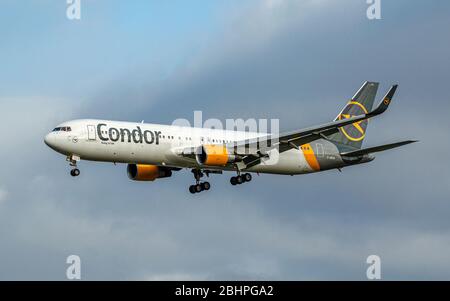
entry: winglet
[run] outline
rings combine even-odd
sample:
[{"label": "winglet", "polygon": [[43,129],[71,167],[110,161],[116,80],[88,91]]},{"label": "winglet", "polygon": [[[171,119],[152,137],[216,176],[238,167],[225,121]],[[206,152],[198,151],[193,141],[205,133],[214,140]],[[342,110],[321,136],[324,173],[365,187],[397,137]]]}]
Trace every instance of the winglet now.
[{"label": "winglet", "polygon": [[381,114],[385,112],[389,106],[396,91],[398,87],[398,85],[393,85],[387,93],[383,99],[379,104],[376,109],[371,112],[368,114],[370,117],[375,116]]}]

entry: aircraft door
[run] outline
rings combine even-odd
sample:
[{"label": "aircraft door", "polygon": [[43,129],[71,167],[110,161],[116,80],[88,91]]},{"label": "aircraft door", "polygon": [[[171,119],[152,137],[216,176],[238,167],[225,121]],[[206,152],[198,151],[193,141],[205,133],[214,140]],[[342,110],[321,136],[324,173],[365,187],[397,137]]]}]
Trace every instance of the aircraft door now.
[{"label": "aircraft door", "polygon": [[92,141],[95,140],[96,140],[96,135],[95,126],[93,125],[89,125],[87,126],[88,132],[88,140]]},{"label": "aircraft door", "polygon": [[320,157],[324,157],[324,151],[323,144],[319,143],[316,144],[317,152],[317,156]]}]

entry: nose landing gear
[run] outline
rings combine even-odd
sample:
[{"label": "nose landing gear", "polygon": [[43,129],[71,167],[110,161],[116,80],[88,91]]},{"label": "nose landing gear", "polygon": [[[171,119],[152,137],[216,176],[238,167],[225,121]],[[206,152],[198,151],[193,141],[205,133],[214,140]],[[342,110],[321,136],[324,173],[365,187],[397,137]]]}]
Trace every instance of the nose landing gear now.
[{"label": "nose landing gear", "polygon": [[200,182],[201,179],[204,175],[202,171],[201,170],[193,169],[192,172],[196,181],[196,183],[195,185],[191,185],[189,188],[190,193],[194,194],[196,193],[200,193],[200,192],[209,190],[211,187],[210,183],[208,182]]},{"label": "nose landing gear", "polygon": [[70,156],[68,156],[66,160],[69,161],[69,165],[73,167],[74,168],[70,171],[70,175],[73,177],[76,177],[80,175],[80,171],[77,167],[77,162],[81,160],[80,159],[78,156],[72,155]]},{"label": "nose landing gear", "polygon": [[75,168],[71,170],[70,173],[72,177],[76,177],[80,175],[80,170],[77,168]]}]

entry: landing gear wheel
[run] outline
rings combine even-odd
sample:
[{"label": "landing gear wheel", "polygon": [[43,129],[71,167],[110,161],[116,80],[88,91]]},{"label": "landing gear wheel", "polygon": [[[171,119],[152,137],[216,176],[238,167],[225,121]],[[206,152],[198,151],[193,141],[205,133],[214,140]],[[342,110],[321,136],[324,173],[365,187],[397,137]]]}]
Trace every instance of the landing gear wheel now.
[{"label": "landing gear wheel", "polygon": [[236,182],[237,184],[241,184],[244,183],[244,180],[242,176],[240,175],[239,174],[236,178]]},{"label": "landing gear wheel", "polygon": [[205,182],[201,184],[202,188],[202,190],[208,191],[209,190],[211,186],[209,182]]},{"label": "landing gear wheel", "polygon": [[232,177],[230,178],[230,182],[233,186],[237,185],[237,182],[236,177]]},{"label": "landing gear wheel", "polygon": [[71,176],[76,177],[80,175],[80,170],[76,168],[74,170],[73,168],[70,172]]},{"label": "landing gear wheel", "polygon": [[245,173],[243,176],[243,177],[245,181],[246,182],[250,182],[252,179],[252,175],[249,173]]},{"label": "landing gear wheel", "polygon": [[198,193],[202,191],[203,191],[202,186],[203,185],[198,184],[194,186],[194,189],[196,193]]},{"label": "landing gear wheel", "polygon": [[195,194],[196,193],[195,189],[195,185],[191,185],[189,188],[190,193]]}]

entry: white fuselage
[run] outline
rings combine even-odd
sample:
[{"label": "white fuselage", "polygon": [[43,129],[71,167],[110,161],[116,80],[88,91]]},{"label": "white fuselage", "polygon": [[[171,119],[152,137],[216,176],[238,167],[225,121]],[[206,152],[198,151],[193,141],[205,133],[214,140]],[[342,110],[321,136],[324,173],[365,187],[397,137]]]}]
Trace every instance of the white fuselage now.
[{"label": "white fuselage", "polygon": [[[85,120],[76,120],[63,123],[45,137],[45,143],[56,151],[67,156],[75,156],[83,160],[123,163],[145,164],[181,168],[202,168],[226,170],[233,170],[233,168],[225,167],[201,166],[196,160],[183,157],[179,155],[180,151],[187,148],[205,145],[230,143],[265,136],[267,134],[236,131],[232,131],[198,128],[139,123],[87,119]],[[308,163],[303,152],[297,149],[291,149],[280,154],[276,149],[269,152],[269,158],[263,159],[261,163],[250,168],[246,171],[253,172],[283,174],[296,174],[309,173],[315,171]]]}]

